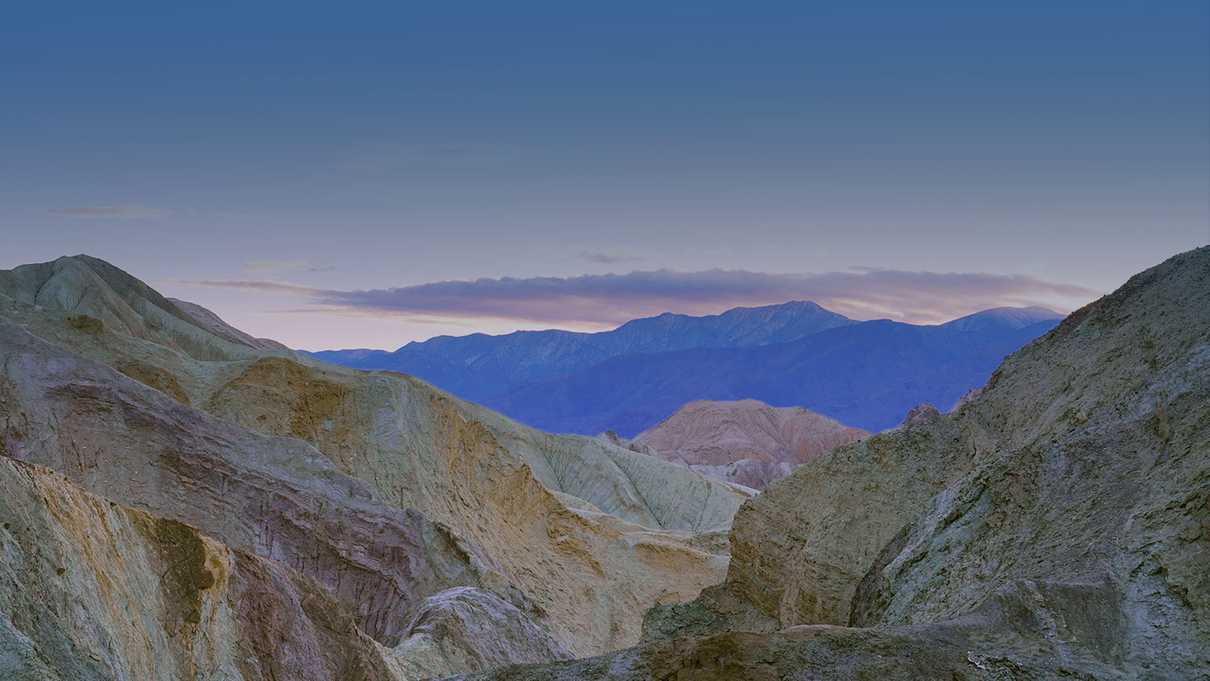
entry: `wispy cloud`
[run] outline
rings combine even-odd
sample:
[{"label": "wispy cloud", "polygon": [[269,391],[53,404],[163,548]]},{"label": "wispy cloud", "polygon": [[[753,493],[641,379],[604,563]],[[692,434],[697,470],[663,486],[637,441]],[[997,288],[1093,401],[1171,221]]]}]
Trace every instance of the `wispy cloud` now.
[{"label": "wispy cloud", "polygon": [[113,204],[109,205],[77,206],[73,207],[53,208],[48,211],[52,214],[67,217],[100,219],[104,218],[113,219],[146,219],[162,217],[166,214],[164,210],[140,204]]},{"label": "wispy cloud", "polygon": [[600,264],[615,264],[642,261],[644,258],[637,256],[608,252],[583,251],[579,255],[580,259],[588,262]]},{"label": "wispy cloud", "polygon": [[1052,282],[1028,276],[981,273],[945,273],[863,269],[852,271],[809,274],[777,274],[732,270],[681,272],[662,270],[568,277],[503,278],[437,282],[403,287],[366,290],[334,290],[263,281],[215,281],[195,282],[204,285],[306,295],[315,304],[339,309],[418,317],[507,319],[530,324],[608,325],[667,311],[695,314],[713,313],[735,306],[772,304],[793,300],[812,300],[832,310],[859,319],[886,317],[918,323],[939,322],[991,307],[1041,305],[1065,311],[1096,297],[1100,292],[1074,285]]},{"label": "wispy cloud", "polygon": [[243,270],[249,274],[260,275],[267,275],[303,272],[309,273],[326,272],[336,269],[330,265],[317,265],[308,260],[257,260],[244,263]]},{"label": "wispy cloud", "polygon": [[184,284],[220,288],[225,288],[249,290],[266,292],[289,293],[316,296],[326,293],[324,290],[300,285],[267,281],[251,280],[199,280],[197,281],[185,281],[175,282]]}]

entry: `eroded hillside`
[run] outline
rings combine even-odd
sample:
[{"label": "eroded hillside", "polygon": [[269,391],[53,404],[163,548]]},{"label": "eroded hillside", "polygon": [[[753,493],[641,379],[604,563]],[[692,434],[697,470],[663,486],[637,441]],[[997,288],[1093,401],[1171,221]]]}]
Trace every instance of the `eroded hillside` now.
[{"label": "eroded hillside", "polygon": [[[0,273],[0,451],[9,458],[61,472],[63,494],[91,493],[203,538],[222,555],[244,555],[274,574],[322,594],[324,612],[399,680],[490,668],[501,664],[597,654],[638,642],[642,613],[652,605],[686,600],[723,576],[727,560],[722,537],[745,493],[676,466],[590,439],[546,435],[459,401],[403,375],[352,371],[323,365],[231,328],[203,309],[169,300],[107,263],[81,256]],[[6,613],[5,630],[53,672],[72,649],[94,660],[96,678],[121,678],[143,653],[140,642],[108,636],[108,625]],[[257,663],[222,678],[296,678],[265,670],[292,663],[270,645],[251,652]],[[73,557],[83,571],[114,571],[103,556],[127,550],[124,536],[100,538],[108,552]],[[305,621],[309,597],[276,594],[284,621]],[[343,640],[300,644],[324,659],[352,654]],[[23,657],[12,669],[26,678],[59,678]],[[7,599],[28,590],[28,580],[58,577],[38,574],[0,585]],[[305,678],[347,678],[339,665],[320,665]],[[106,608],[122,608],[130,593],[100,590]],[[199,610],[197,626],[237,629]],[[218,591],[201,599],[244,600]],[[92,523],[86,512],[63,523]],[[273,630],[288,642],[295,632]],[[147,583],[149,592],[173,587]]]}]

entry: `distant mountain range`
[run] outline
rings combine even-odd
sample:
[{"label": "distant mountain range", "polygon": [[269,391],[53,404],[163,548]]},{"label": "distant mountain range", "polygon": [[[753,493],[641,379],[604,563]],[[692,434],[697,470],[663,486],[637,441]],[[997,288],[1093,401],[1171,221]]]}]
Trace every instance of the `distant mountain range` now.
[{"label": "distant mountain range", "polygon": [[589,333],[558,330],[523,331],[502,335],[439,336],[423,342],[411,342],[393,352],[377,350],[337,350],[312,353],[316,358],[354,368],[395,370],[411,374],[466,399],[485,402],[531,383],[582,370],[614,357],[692,349],[749,347],[794,340],[827,329],[852,324],[853,320],[827,310],[814,303],[797,301],[771,306],[733,309],[718,315],[696,316],[668,313],[653,317],[632,320],[611,331]]},{"label": "distant mountain range", "polygon": [[897,424],[910,408],[925,401],[946,410],[968,391],[983,384],[1004,357],[1054,327],[1062,316],[1044,308],[995,308],[939,325],[915,325],[883,320],[857,322],[807,301],[733,310],[717,315],[698,317],[674,314],[634,320],[608,332],[528,331],[496,336],[478,334],[410,343],[396,351],[342,350],[312,353],[319,359],[356,368],[393,370],[411,374],[463,398],[482,403],[530,425],[551,431],[592,434],[610,430],[628,438],[658,423],[686,403],[698,400],[757,399],[774,406],[801,406],[853,426],[876,432]]}]

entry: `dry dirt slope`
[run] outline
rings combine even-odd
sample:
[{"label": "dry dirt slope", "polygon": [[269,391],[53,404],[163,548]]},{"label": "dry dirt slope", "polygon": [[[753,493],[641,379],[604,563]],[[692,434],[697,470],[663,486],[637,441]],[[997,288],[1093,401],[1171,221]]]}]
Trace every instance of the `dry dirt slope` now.
[{"label": "dry dirt slope", "polygon": [[[600,653],[638,641],[642,611],[653,605],[692,598],[701,587],[721,580],[727,559],[721,537],[745,494],[681,468],[590,439],[549,436],[457,400],[403,375],[345,370],[309,361],[271,342],[253,339],[194,306],[174,303],[104,261],[78,256],[0,273],[0,454],[60,471],[63,495],[91,493],[150,514],[155,522],[181,522],[223,550],[247,557],[315,593],[352,634],[299,645],[324,658],[351,655],[348,641],[370,642],[396,679],[483,669],[502,663]],[[125,678],[143,642],[111,636],[109,627],[68,610],[46,618],[23,593],[61,594],[54,577],[15,569],[0,590],[14,605],[0,625],[53,672],[70,657],[92,659],[97,678]],[[101,536],[104,550],[62,558],[83,572],[110,573],[107,556],[126,552],[128,536]],[[289,663],[268,646],[231,677],[212,669],[198,678],[283,678],[263,670]],[[285,621],[305,621],[309,597],[283,597]],[[101,589],[108,608],[129,611],[130,591]],[[46,678],[27,656],[1,659],[35,678]],[[221,626],[216,636],[238,635],[222,618],[198,621],[197,626]],[[304,678],[348,678],[320,664]],[[484,637],[484,622],[506,622],[506,628]],[[145,616],[140,626],[150,631],[164,625]],[[165,585],[143,584],[138,593],[162,591]],[[58,518],[65,524],[87,524],[83,518]],[[196,658],[197,644],[182,654]]]},{"label": "dry dirt slope", "polygon": [[1119,290],[1074,313],[1051,333],[1008,358],[984,389],[948,415],[922,410],[901,427],[814,459],[743,506],[731,530],[732,560],[726,581],[690,604],[658,608],[648,614],[645,645],[592,660],[508,669],[475,679],[569,679],[1197,679],[1210,677],[1210,246],[1177,256],[1132,278]]}]

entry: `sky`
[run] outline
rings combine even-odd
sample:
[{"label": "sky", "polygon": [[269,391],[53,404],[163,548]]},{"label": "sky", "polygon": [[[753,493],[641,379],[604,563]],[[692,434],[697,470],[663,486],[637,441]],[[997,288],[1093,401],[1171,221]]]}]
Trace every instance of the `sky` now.
[{"label": "sky", "polygon": [[699,313],[808,297],[849,316],[936,322],[995,305],[1046,305],[1065,312],[1120,285],[1129,275],[1210,240],[1210,2],[993,2],[227,3],[19,3],[5,9],[0,28],[0,269],[82,252],[109,260],[167,294],[201,303],[242,329],[302,348],[393,347],[435,335],[548,327],[596,329],[661,311]]}]

